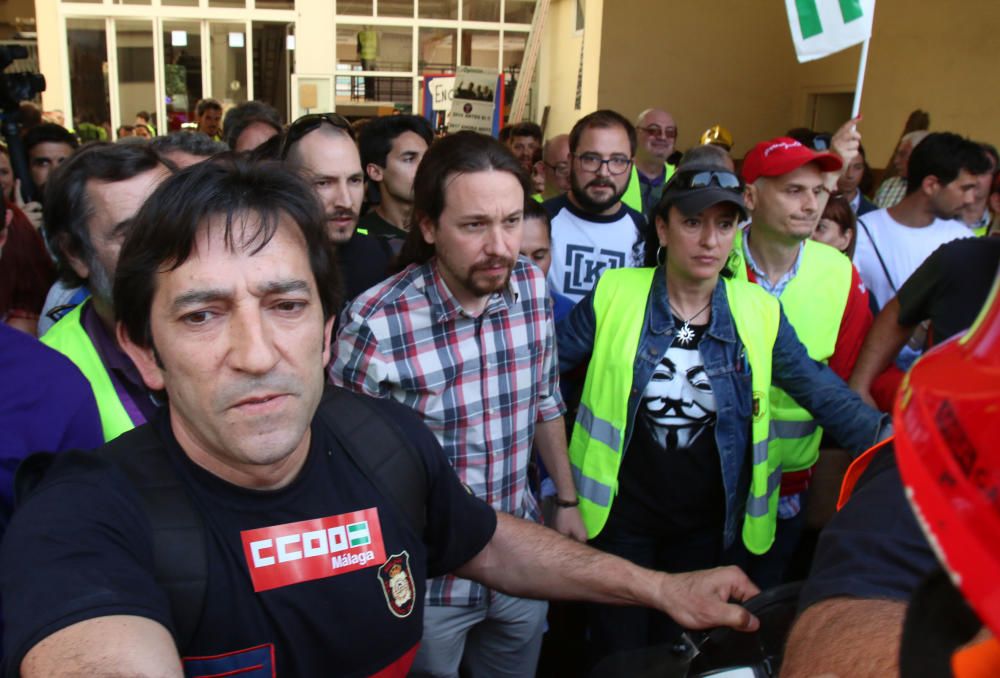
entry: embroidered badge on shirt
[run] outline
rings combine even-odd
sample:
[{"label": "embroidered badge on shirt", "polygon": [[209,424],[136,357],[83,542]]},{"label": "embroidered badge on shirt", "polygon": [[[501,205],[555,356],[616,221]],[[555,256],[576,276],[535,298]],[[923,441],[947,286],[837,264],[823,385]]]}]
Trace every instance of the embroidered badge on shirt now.
[{"label": "embroidered badge on shirt", "polygon": [[334,576],[377,565],[385,561],[385,552],[377,508],[373,508],[322,518],[243,531],[241,535],[247,565],[255,591],[259,592],[302,582]]},{"label": "embroidered badge on shirt", "polygon": [[415,601],[415,589],[409,563],[409,554],[406,550],[392,556],[378,569],[378,577],[389,608],[393,615],[400,618],[404,618],[410,615],[413,610]]}]

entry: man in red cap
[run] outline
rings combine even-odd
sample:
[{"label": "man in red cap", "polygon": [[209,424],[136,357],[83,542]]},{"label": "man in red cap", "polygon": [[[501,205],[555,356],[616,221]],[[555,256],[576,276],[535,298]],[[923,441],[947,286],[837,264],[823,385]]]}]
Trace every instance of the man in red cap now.
[{"label": "man in red cap", "polygon": [[[783,137],[759,143],[746,156],[742,170],[746,185],[745,201],[751,216],[751,224],[734,240],[735,275],[757,283],[781,301],[785,314],[813,359],[825,363],[844,380],[848,378],[872,319],[867,293],[850,261],[830,247],[810,239],[843,167],[857,154],[861,138],[852,119],[839,129],[830,143],[834,152],[818,153],[793,139]],[[822,430],[810,415],[781,390],[773,387],[770,399],[772,404],[771,447],[783,460],[783,475],[776,542],[769,553],[749,565],[752,578],[764,588],[782,583],[805,524],[804,506],[814,466],[818,460]]]}]

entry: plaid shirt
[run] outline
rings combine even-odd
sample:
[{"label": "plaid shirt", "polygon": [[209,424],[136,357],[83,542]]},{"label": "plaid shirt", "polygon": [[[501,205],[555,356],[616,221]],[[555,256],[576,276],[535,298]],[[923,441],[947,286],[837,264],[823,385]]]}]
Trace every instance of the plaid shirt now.
[{"label": "plaid shirt", "polygon": [[874,203],[880,208],[888,208],[897,204],[905,197],[907,188],[907,180],[899,176],[895,176],[887,179],[881,184],[874,197]]},{"label": "plaid shirt", "polygon": [[[433,261],[412,266],[360,295],[344,312],[329,371],[330,379],[336,384],[377,397],[391,397],[419,412],[442,446],[458,476],[474,494],[498,510],[535,520],[540,512],[527,486],[527,470],[536,422],[557,419],[565,410],[559,391],[558,364],[551,312],[544,278],[539,270],[524,260],[517,260],[507,287],[492,295],[479,318],[467,314],[445,285]],[[429,581],[427,603],[434,605],[473,605],[484,599],[485,587],[470,581],[449,576]]]}]

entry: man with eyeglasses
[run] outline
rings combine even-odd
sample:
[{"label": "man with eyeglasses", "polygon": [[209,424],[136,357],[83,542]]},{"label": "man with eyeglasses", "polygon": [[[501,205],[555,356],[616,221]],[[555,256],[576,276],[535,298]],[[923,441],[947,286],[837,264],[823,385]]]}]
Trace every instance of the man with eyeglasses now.
[{"label": "man with eyeglasses", "polygon": [[[787,136],[758,143],[745,157],[742,171],[746,186],[745,199],[752,221],[734,241],[731,267],[737,277],[755,282],[781,301],[784,312],[812,359],[826,364],[845,381],[850,375],[872,320],[867,291],[851,262],[834,248],[810,239],[844,168],[857,154],[861,138],[851,119],[832,136],[828,152],[818,152]],[[812,416],[780,389],[771,387],[771,431],[769,450],[784,460],[776,542],[766,555],[752,558],[749,565],[756,582],[764,588],[781,584],[786,575],[789,563],[800,541],[806,518],[805,509],[815,465],[820,458],[820,443],[824,433]],[[823,470],[847,460],[839,450],[823,450]],[[820,504],[809,512],[820,523]]]},{"label": "man with eyeglasses", "polygon": [[576,303],[593,288],[601,272],[606,269],[642,265],[646,221],[640,212],[624,204],[622,197],[625,193],[636,148],[636,132],[631,123],[619,113],[611,110],[599,110],[580,119],[574,126],[569,136],[570,192],[548,200],[543,204],[552,222],[552,263],[548,278],[551,288]]},{"label": "man with eyeglasses", "polygon": [[386,277],[392,250],[384,240],[358,232],[357,227],[364,198],[365,176],[353,129],[347,120],[336,114],[311,114],[298,118],[288,129],[280,150],[280,158],[309,182],[323,206],[326,218],[326,230],[331,242],[335,245],[344,285],[345,301],[351,299]]},{"label": "man with eyeglasses", "polygon": [[648,220],[658,204],[664,188],[676,169],[675,165],[669,163],[668,159],[674,154],[677,135],[677,127],[671,114],[661,109],[651,108],[640,113],[636,122],[637,144],[630,180],[623,201],[632,208],[643,213]]},{"label": "man with eyeglasses", "polygon": [[561,134],[550,138],[545,143],[543,149],[543,157],[545,180],[545,188],[542,194],[543,199],[546,200],[564,194],[570,190],[570,167],[569,134]]}]

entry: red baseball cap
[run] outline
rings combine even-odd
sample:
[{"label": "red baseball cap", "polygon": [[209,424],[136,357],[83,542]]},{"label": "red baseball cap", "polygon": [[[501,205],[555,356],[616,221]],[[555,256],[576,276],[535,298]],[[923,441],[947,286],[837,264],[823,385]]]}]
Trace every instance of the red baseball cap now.
[{"label": "red baseball cap", "polygon": [[816,152],[794,139],[787,137],[779,137],[771,140],[758,143],[744,158],[742,173],[746,183],[751,183],[760,177],[775,177],[783,175],[811,162],[817,163],[823,172],[840,170],[843,164],[839,156],[828,152]]}]

